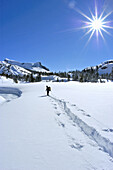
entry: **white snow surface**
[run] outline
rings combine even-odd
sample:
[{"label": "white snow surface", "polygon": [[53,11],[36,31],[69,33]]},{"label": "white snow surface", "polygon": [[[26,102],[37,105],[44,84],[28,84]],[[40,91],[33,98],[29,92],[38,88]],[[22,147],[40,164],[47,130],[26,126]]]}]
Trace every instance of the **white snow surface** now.
[{"label": "white snow surface", "polygon": [[5,85],[3,84],[9,85],[14,84],[14,81],[12,79],[8,78],[7,78],[4,76],[0,76],[0,85]]},{"label": "white snow surface", "polygon": [[[98,83],[80,83],[72,82],[64,83],[48,82],[50,83],[43,82],[38,83],[18,84],[0,83],[0,96],[6,100],[0,104],[0,170],[113,170],[113,115],[113,83],[105,83],[104,84]],[[45,89],[47,85],[51,86],[52,91],[47,98]]]},{"label": "white snow surface", "polygon": [[0,104],[4,102],[5,102],[5,98],[2,96],[0,96]]}]

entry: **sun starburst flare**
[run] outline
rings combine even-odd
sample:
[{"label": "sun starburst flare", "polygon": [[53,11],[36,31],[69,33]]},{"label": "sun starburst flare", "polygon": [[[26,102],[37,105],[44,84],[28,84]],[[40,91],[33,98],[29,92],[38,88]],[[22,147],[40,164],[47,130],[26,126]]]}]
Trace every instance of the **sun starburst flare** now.
[{"label": "sun starburst flare", "polygon": [[113,27],[109,25],[112,22],[110,21],[106,21],[106,17],[107,19],[113,12],[113,11],[110,12],[105,15],[104,16],[105,11],[103,10],[101,14],[98,17],[98,12],[96,4],[95,7],[95,13],[94,15],[90,9],[90,11],[91,17],[88,16],[79,10],[77,10],[79,13],[87,19],[87,21],[81,21],[85,24],[80,28],[85,29],[87,29],[87,31],[84,35],[83,37],[84,37],[89,34],[90,34],[87,44],[90,41],[94,34],[95,32],[96,34],[97,40],[100,34],[100,36],[101,36],[104,41],[105,41],[105,39],[103,33],[104,32],[108,34],[109,35],[111,35],[108,31],[107,29],[113,29]]}]

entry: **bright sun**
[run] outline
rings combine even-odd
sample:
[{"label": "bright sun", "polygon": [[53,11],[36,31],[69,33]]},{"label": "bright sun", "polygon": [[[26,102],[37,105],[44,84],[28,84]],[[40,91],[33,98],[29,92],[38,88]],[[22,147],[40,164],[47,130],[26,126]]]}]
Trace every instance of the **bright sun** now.
[{"label": "bright sun", "polygon": [[112,21],[105,21],[107,17],[111,15],[113,11],[110,12],[104,16],[103,16],[104,14],[104,10],[100,15],[99,17],[98,14],[97,7],[95,4],[95,14],[93,14],[90,10],[91,16],[91,17],[88,16],[79,10],[77,10],[79,13],[87,19],[87,21],[81,21],[86,25],[84,25],[80,28],[85,29],[87,29],[87,31],[84,35],[83,37],[89,34],[90,34],[90,36],[88,40],[88,42],[90,41],[95,32],[96,32],[96,36],[98,40],[99,33],[103,39],[104,40],[105,40],[104,37],[103,32],[108,33],[106,34],[112,35],[105,29],[113,29],[113,27],[109,25],[111,22]]},{"label": "bright sun", "polygon": [[96,30],[102,29],[103,25],[104,24],[100,21],[102,20],[96,19],[91,23],[91,27]]}]

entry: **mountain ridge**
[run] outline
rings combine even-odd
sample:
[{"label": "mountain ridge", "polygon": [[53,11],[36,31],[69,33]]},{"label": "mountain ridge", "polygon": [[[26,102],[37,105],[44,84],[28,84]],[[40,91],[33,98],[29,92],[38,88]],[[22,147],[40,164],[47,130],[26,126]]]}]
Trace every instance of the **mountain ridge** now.
[{"label": "mountain ridge", "polygon": [[10,74],[15,75],[25,75],[33,73],[44,72],[49,72],[49,69],[41,64],[41,62],[29,63],[23,62],[23,63],[13,60],[11,60],[7,58],[5,59],[3,60],[5,61],[0,61],[0,74],[5,74],[12,75]]},{"label": "mountain ridge", "polygon": [[92,69],[95,70],[96,70],[97,68],[99,75],[106,74],[110,74],[112,72],[113,68],[113,60],[111,60],[113,59],[109,60],[102,62],[102,63],[95,66],[90,67],[92,66],[88,67],[87,67],[83,70],[87,71]]}]

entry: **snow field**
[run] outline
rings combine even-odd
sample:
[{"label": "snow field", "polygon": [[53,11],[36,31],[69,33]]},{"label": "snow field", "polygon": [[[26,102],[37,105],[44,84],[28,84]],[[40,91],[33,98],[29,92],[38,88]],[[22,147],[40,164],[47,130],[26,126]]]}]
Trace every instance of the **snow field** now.
[{"label": "snow field", "polygon": [[[106,129],[107,126],[112,131],[112,127],[108,122],[112,116],[112,114],[108,108],[108,114],[111,117],[106,120],[106,111],[104,113],[105,106],[98,111],[99,107],[98,106],[99,99],[101,98],[102,101],[100,101],[99,106],[105,101],[108,102],[108,98],[112,99],[112,95],[110,93],[113,89],[111,85],[103,86],[97,86],[97,84],[81,84],[70,82],[72,83],[42,83],[12,85],[5,90],[9,93],[8,89],[12,89],[12,94],[15,95],[15,89],[20,89],[16,91],[21,95],[14,100],[9,101],[11,102],[6,102],[2,105],[0,105],[0,151],[0,169],[3,170],[45,170],[43,169],[52,170],[73,170],[77,169],[84,170],[113,170],[113,160],[109,152],[105,152],[104,147],[99,144],[98,141],[94,140],[95,135],[90,131],[90,127],[96,130],[102,136],[107,133],[106,138],[107,140],[112,139],[112,132],[109,131],[103,131],[100,133],[103,128]],[[52,92],[50,93],[50,97],[47,97],[45,89],[46,85],[50,85],[52,88]],[[93,92],[93,99],[97,98],[97,100],[92,101],[86,100],[91,97]],[[103,99],[103,95],[99,98],[98,97],[98,93],[102,94],[108,97]],[[100,120],[100,116],[103,112],[104,119]],[[112,107],[112,101],[110,99],[109,104],[109,106]],[[84,132],[88,132],[87,128],[89,126],[89,135]],[[92,112],[95,106],[95,114]],[[98,127],[97,125],[95,119],[98,120]],[[91,90],[95,88],[95,93]],[[91,120],[92,126],[90,126],[90,122]],[[19,92],[22,91],[22,94]],[[99,139],[98,137],[95,139]]]},{"label": "snow field", "polygon": [[[84,124],[85,123],[80,120],[81,123],[81,128],[80,125],[79,126],[78,122],[74,121],[75,116],[72,114],[73,115],[69,115],[70,114],[69,109],[66,114],[67,108],[63,109],[63,102],[56,99],[52,97],[53,101],[51,102],[55,103],[56,117],[56,121],[60,127],[64,129],[64,132],[67,137],[69,145],[72,149],[76,151],[77,150],[79,151],[81,155],[81,160],[84,162],[86,162],[90,165],[86,168],[84,167],[83,169],[96,169],[100,170],[105,168],[106,170],[108,169],[112,169],[113,167],[112,163],[109,164],[111,164],[111,168],[108,164],[109,160],[111,163],[113,160],[113,159],[108,156],[108,159],[106,153],[106,158],[103,152],[104,150],[98,145],[97,141],[93,140],[90,136],[91,135],[87,134],[84,135],[84,131],[86,131],[86,133],[88,133],[87,125],[86,124],[83,128],[82,124]],[[91,131],[90,127],[89,126],[89,131]],[[67,113],[68,114],[69,117],[67,117]],[[60,107],[60,109],[57,108]],[[102,152],[99,152],[100,151]],[[78,156],[78,153],[77,154]],[[79,163],[79,160],[78,161]]]},{"label": "snow field", "polygon": [[95,128],[92,127],[87,124],[81,119],[78,117],[73,113],[71,111],[67,106],[66,102],[56,99],[52,97],[52,98],[61,104],[62,103],[63,110],[65,111],[70,118],[71,120],[72,118],[73,122],[75,122],[82,131],[83,132],[90,138],[96,142],[99,146],[103,148],[104,151],[108,153],[112,158],[113,156],[113,143],[112,143],[107,139],[103,137],[97,132]]},{"label": "snow field", "polygon": [[1,142],[0,148],[1,152],[0,157],[0,169],[6,169],[4,170],[15,169],[21,170],[42,169],[69,169],[71,165],[73,170],[75,166],[81,169],[85,167],[89,166],[87,162],[82,162],[78,165],[76,161],[79,157],[80,160],[80,156],[75,154],[76,153],[71,154],[72,152],[68,145],[67,140],[61,129],[59,128],[54,120],[54,113],[53,109],[50,104],[49,100],[46,96],[40,95],[43,93],[40,93],[42,87],[37,88],[33,89],[34,87],[28,87],[27,91],[23,88],[25,94],[21,96],[22,97],[17,99],[10,102],[6,103],[6,105],[2,105],[1,110],[0,126],[1,132],[0,136]]},{"label": "snow field", "polygon": [[92,126],[96,129],[104,136],[109,139],[113,142],[113,138],[112,134],[113,130],[113,118],[112,120],[113,106],[112,102],[113,100],[113,87],[112,83],[101,84],[99,83],[82,83],[70,82],[68,83],[53,83],[49,85],[51,85],[53,90],[52,95],[57,99],[64,100],[73,113],[75,111],[77,115],[84,121],[91,126]]},{"label": "snow field", "polygon": [[13,80],[8,78],[7,80],[6,77],[0,76],[0,85],[4,84],[3,85],[3,87],[6,83],[6,85],[10,85],[14,83],[14,81]]}]

